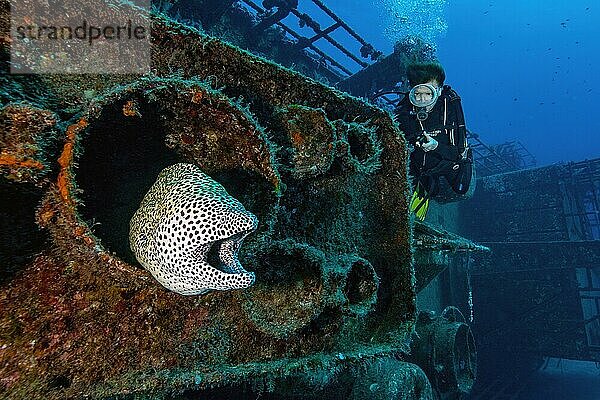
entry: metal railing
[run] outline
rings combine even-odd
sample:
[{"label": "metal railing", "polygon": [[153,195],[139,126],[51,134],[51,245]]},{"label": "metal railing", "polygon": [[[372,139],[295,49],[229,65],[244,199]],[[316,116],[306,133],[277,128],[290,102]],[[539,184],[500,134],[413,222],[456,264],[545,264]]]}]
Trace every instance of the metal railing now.
[{"label": "metal railing", "polygon": [[[272,25],[277,25],[296,41],[296,46],[300,49],[307,49],[315,54],[315,58],[328,62],[343,79],[354,74],[345,64],[350,60],[360,69],[367,67],[369,63],[363,59],[371,58],[374,62],[384,54],[368,43],[320,0],[310,0],[332,20],[332,24],[323,29],[319,23],[308,14],[297,10],[298,0],[265,0],[262,7],[251,0],[240,0],[251,9],[255,11],[260,18],[260,22],[254,26],[254,30],[262,30]],[[354,54],[338,41],[331,36],[337,30],[345,31],[348,37],[360,44],[360,55]],[[313,31],[313,35],[309,37],[303,36],[283,21],[289,15],[294,15],[297,19],[300,28],[309,27]],[[331,55],[314,44],[321,39],[325,40],[346,57],[342,60]],[[276,11],[270,11],[276,8]]]},{"label": "metal railing", "polygon": [[482,142],[478,134],[469,131],[467,136],[471,149],[473,150],[476,169],[478,177],[494,175],[524,169],[534,167],[536,163],[535,157],[518,141],[509,141],[499,145],[488,145]]},{"label": "metal railing", "polygon": [[600,240],[600,158],[596,159],[567,164],[564,172],[561,177],[561,185],[564,195],[563,203],[571,240]]}]

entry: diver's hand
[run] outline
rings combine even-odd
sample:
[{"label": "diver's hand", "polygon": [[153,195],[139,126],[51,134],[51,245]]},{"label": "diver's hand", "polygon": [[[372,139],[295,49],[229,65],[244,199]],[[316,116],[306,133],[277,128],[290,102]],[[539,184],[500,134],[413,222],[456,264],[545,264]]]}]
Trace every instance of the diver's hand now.
[{"label": "diver's hand", "polygon": [[423,143],[421,143],[421,148],[424,152],[428,152],[434,150],[438,147],[438,142],[428,134],[424,133],[425,138],[426,136],[427,141]]}]

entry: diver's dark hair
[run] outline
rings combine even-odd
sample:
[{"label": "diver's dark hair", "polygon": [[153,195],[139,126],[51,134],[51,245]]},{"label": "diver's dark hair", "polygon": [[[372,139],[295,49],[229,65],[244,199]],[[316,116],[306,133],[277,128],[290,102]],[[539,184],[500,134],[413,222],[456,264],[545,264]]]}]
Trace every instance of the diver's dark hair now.
[{"label": "diver's dark hair", "polygon": [[439,62],[415,62],[407,65],[407,78],[411,87],[420,84],[425,83],[433,79],[434,79],[442,86],[445,80],[445,73],[443,68]]}]

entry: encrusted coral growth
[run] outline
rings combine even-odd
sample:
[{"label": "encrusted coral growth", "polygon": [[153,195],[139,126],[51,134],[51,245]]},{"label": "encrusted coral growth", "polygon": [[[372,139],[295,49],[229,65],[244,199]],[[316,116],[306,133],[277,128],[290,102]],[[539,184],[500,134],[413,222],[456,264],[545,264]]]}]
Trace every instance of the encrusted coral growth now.
[{"label": "encrusted coral growth", "polygon": [[354,255],[342,255],[337,261],[337,263],[345,273],[343,275],[343,285],[340,287],[343,294],[344,302],[347,306],[349,312],[356,315],[358,317],[362,317],[368,314],[374,307],[377,301],[377,295],[379,284],[379,279],[373,266],[366,260]]},{"label": "encrusted coral growth", "polygon": [[[58,159],[58,177],[48,188],[37,214],[38,223],[49,230],[53,251],[44,253],[7,284],[0,297],[0,322],[3,348],[0,352],[4,389],[16,397],[35,385],[37,398],[152,394],[205,388],[242,380],[263,381],[320,370],[327,371],[341,365],[407,351],[406,344],[415,313],[409,218],[407,210],[406,145],[390,115],[362,101],[159,16],[153,16],[152,58],[157,76],[106,78],[100,85],[95,77],[57,77],[52,89],[57,102],[70,104],[64,147]],[[242,263],[257,271],[257,286],[245,292],[212,293],[187,299],[164,290],[136,264],[127,247],[128,222],[161,168],[181,161],[195,163],[259,218],[258,232],[247,237],[239,255]],[[295,120],[284,129],[275,114],[282,111]],[[290,164],[299,167],[296,173],[288,173]],[[284,154],[295,154],[291,164]]]},{"label": "encrusted coral growth", "polygon": [[336,159],[339,161],[336,167],[353,172],[375,173],[381,166],[380,157],[383,149],[376,132],[378,128],[368,122],[349,122],[339,119],[332,122],[322,109],[316,109],[299,105],[292,105],[277,111],[271,129],[282,131],[285,135],[273,137],[287,151],[279,156],[288,162],[291,175],[296,179],[304,179],[324,174],[329,170]]},{"label": "encrusted coral growth", "polygon": [[[280,179],[277,174],[271,146],[263,129],[249,112],[218,91],[211,89],[208,85],[193,81],[186,83],[174,84],[167,90],[151,92],[152,101],[159,106],[158,111],[163,118],[167,132],[166,143],[168,147],[176,149],[183,157],[192,161],[209,173],[237,170],[244,170],[261,176],[270,183],[275,191],[279,191]],[[157,79],[153,85],[162,84],[167,85],[171,82]]]},{"label": "encrusted coral growth", "polygon": [[41,183],[42,179],[53,169],[49,160],[52,150],[56,146],[57,130],[57,118],[51,111],[39,109],[25,103],[15,103],[6,105],[0,109],[0,171],[5,178],[17,182]]},{"label": "encrusted coral growth", "polygon": [[363,172],[368,174],[376,172],[381,166],[381,162],[380,158],[383,150],[381,143],[376,133],[376,126],[368,123],[346,122],[341,120],[334,121],[339,143],[341,143],[339,153],[344,155],[343,159],[345,167],[354,171]]},{"label": "encrusted coral growth", "polygon": [[474,338],[471,329],[465,322],[464,318],[458,309],[454,307],[448,307],[438,317],[434,313],[420,312],[415,327],[415,337],[411,344],[412,350],[410,360],[422,367],[429,378],[435,385],[437,390],[444,395],[455,395],[468,394],[472,389],[475,379],[477,367],[477,355]]},{"label": "encrusted coral growth", "polygon": [[431,385],[424,372],[417,365],[396,360],[392,358],[383,358],[368,367],[366,373],[361,375],[354,383],[352,390],[348,398],[352,400],[360,400],[364,399],[379,400],[395,399],[402,400],[434,400],[435,398]]},{"label": "encrusted coral growth", "polygon": [[308,178],[322,174],[328,170],[333,162],[336,151],[335,147],[336,143],[335,131],[323,110],[297,105],[291,105],[280,110],[274,115],[279,121],[281,130],[286,134],[281,144],[286,150],[287,154],[280,155],[284,160],[288,161],[292,176],[297,179]]},{"label": "encrusted coral growth", "polygon": [[165,14],[199,30],[209,35],[261,55],[278,63],[291,68],[309,77],[325,82],[336,81],[340,78],[339,74],[332,71],[322,60],[316,59],[297,47],[295,41],[287,36],[285,31],[279,25],[264,26],[260,29],[253,29],[253,25],[257,24],[256,16],[248,10],[243,5],[232,0],[160,0],[157,7]]},{"label": "encrusted coral growth", "polygon": [[290,240],[280,242],[274,242],[258,250],[249,261],[249,268],[256,271],[259,277],[254,287],[240,295],[244,298],[243,307],[246,314],[260,330],[275,337],[284,338],[296,333],[301,329],[306,327],[323,312],[326,302],[328,288],[323,280],[324,271],[327,267],[327,259],[323,252],[310,246],[296,243]]},{"label": "encrusted coral growth", "polygon": [[[320,327],[330,340],[336,339],[335,332],[344,326],[343,315],[354,315],[363,317],[371,310],[377,299],[378,278],[373,268],[367,261],[351,255],[336,257],[328,256],[317,248],[288,239],[270,243],[257,250],[248,261],[259,277],[255,286],[239,295],[244,299],[243,307],[246,314],[261,331],[278,338],[287,338],[303,329],[308,330]],[[327,348],[333,346],[335,342],[327,341]]]},{"label": "encrusted coral growth", "polygon": [[[228,361],[230,352],[235,352],[235,347],[226,341],[227,331],[208,324],[219,315],[222,302],[231,302],[228,297],[206,296],[199,305],[194,298],[185,298],[162,290],[145,274],[135,270],[124,264],[99,256],[96,262],[63,261],[44,253],[26,271],[3,289],[0,299],[2,310],[0,325],[2,390],[18,397],[36,384],[29,398],[61,398],[91,394],[98,398],[145,387],[148,393],[157,393],[163,390],[158,377],[152,377],[152,371],[174,368],[193,368],[199,364]],[[142,386],[141,381],[128,380],[127,375],[134,372],[149,375]],[[103,386],[117,377],[120,383],[116,388]],[[237,325],[231,320],[227,330]]]},{"label": "encrusted coral growth", "polygon": [[51,175],[56,169],[52,159],[58,151],[57,128],[58,118],[52,112],[38,108],[24,102],[22,103],[10,103],[0,108],[0,278],[0,282],[9,279],[23,267],[44,245],[45,236],[35,224],[35,210],[42,196],[43,189],[49,182]]}]

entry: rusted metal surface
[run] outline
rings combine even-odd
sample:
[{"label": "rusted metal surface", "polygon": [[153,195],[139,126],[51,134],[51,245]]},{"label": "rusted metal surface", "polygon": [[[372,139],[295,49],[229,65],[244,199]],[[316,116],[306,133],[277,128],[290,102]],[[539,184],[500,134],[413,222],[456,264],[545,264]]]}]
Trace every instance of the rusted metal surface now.
[{"label": "rusted metal surface", "polygon": [[431,313],[421,312],[417,320],[416,329],[416,337],[412,343],[412,354],[411,361],[422,367],[435,389],[446,396],[453,396],[470,393],[475,380],[477,368],[477,355],[474,338],[470,328],[465,322],[460,313],[454,308],[448,308],[441,315],[437,316]]},{"label": "rusted metal surface", "polygon": [[[1,298],[3,390],[12,395],[45,398],[85,395],[103,397],[130,393],[151,394],[209,388],[234,382],[271,380],[318,371],[334,371],[339,367],[409,350],[406,345],[415,312],[409,222],[406,203],[405,142],[387,114],[356,99],[163,18],[154,17],[153,60],[158,76],[105,78],[100,86],[96,77],[43,76],[40,85],[55,96],[55,103],[69,104],[74,116],[64,127],[62,149],[54,154],[56,173],[42,190],[44,197],[37,211],[37,222],[48,230],[53,244],[5,285]],[[259,230],[246,240],[241,256],[244,265],[253,265],[259,277],[256,286],[247,291],[212,293],[197,298],[183,297],[166,291],[136,264],[127,246],[127,221],[161,167],[179,161],[193,162],[214,178],[259,218]],[[321,127],[331,134],[311,138],[309,132]],[[174,66],[184,69],[184,76],[169,77]],[[332,149],[325,162],[318,148]],[[289,114],[296,107],[307,112]]]}]

